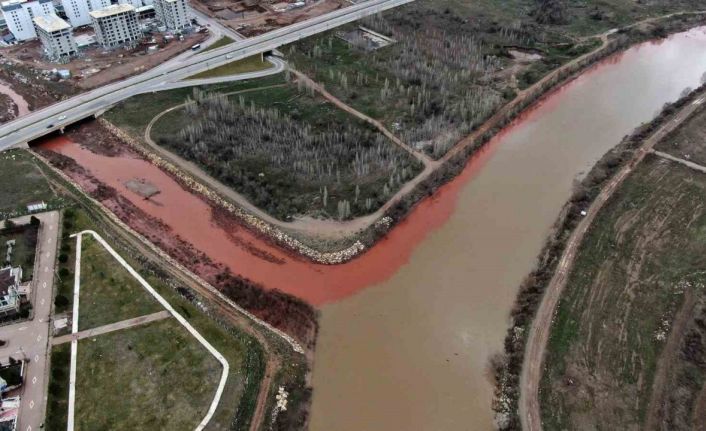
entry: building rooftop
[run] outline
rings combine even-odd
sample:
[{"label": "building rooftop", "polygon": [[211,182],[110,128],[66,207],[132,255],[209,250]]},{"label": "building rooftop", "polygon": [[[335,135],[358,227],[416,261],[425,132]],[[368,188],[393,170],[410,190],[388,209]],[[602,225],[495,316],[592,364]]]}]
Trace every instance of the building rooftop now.
[{"label": "building rooftop", "polygon": [[1,9],[5,11],[9,11],[23,7],[22,4],[31,2],[35,1],[39,3],[44,3],[51,2],[51,0],[8,0],[0,3]]},{"label": "building rooftop", "polygon": [[118,14],[128,12],[134,12],[135,8],[129,4],[115,4],[99,10],[88,12],[92,17],[97,19],[107,17]]},{"label": "building rooftop", "polygon": [[50,33],[67,29],[70,29],[71,27],[68,23],[56,15],[52,13],[51,15],[35,17],[33,21],[35,25],[45,31]]}]

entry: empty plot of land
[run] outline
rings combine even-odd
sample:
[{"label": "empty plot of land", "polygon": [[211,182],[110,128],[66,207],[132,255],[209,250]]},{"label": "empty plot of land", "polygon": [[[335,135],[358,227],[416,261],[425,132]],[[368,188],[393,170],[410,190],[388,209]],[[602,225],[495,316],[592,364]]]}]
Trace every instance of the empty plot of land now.
[{"label": "empty plot of land", "polygon": [[75,425],[77,430],[193,430],[205,415],[220,377],[221,365],[175,319],[169,319],[142,326],[84,339],[78,342]]},{"label": "empty plot of land", "polygon": [[153,313],[163,310],[160,304],[150,295],[141,286],[125,269],[116,262],[105,249],[92,238],[87,236],[83,239],[81,255],[81,278],[79,330],[86,330],[128,319]]},{"label": "empty plot of land", "polygon": [[684,388],[684,375],[677,372],[691,359],[704,360],[704,352],[700,337],[693,348],[695,338],[685,336],[692,317],[692,310],[704,304],[706,279],[706,189],[706,174],[651,155],[630,176],[596,218],[583,243],[557,311],[548,346],[545,372],[540,390],[543,423],[546,429],[643,429],[646,424],[669,417],[669,429],[679,429],[678,422],[692,423],[695,401],[704,381],[704,368],[690,367],[691,393]]}]

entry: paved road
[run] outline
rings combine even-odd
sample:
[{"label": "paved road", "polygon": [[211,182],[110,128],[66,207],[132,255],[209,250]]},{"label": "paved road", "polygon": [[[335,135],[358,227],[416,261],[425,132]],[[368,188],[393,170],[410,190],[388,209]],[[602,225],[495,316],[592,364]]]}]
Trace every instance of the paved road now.
[{"label": "paved road", "polygon": [[66,343],[75,340],[79,340],[120,330],[143,325],[171,317],[170,313],[165,310],[158,312],[109,324],[86,330],[53,338],[51,341],[52,346]]},{"label": "paved road", "polygon": [[[31,300],[34,308],[34,316],[32,320],[7,326],[0,327],[0,338],[9,342],[0,349],[0,357],[5,358],[11,356],[17,359],[28,359],[25,376],[25,381],[21,396],[21,403],[18,420],[18,431],[39,430],[44,420],[48,371],[47,367],[48,363],[47,359],[50,317],[52,302],[52,293],[59,221],[58,213],[56,211],[34,215],[42,221],[38,238],[39,246],[32,284]],[[29,223],[29,217],[14,219],[19,223]]]},{"label": "paved road", "polygon": [[586,212],[588,212],[571,234],[560,259],[554,274],[545,291],[529,332],[520,381],[519,413],[523,431],[542,431],[542,426],[539,399],[539,385],[541,380],[547,344],[556,307],[569,278],[574,261],[584,237],[594,219],[601,209],[632,171],[652,150],[654,146],[691,116],[706,99],[706,91],[693,102],[685,106],[643,142],[640,148],[636,150],[631,161],[618,171],[603,188]]},{"label": "paved road", "polygon": [[368,1],[244,40],[237,41],[226,46],[186,58],[178,62],[170,62],[141,74],[79,95],[21,117],[3,125],[0,131],[0,151],[23,144],[81,119],[100,113],[120,101],[128,98],[132,95],[159,90],[170,82],[175,82],[200,72],[240,59],[276,49],[281,46],[397,6],[408,3],[414,0],[368,0]]}]

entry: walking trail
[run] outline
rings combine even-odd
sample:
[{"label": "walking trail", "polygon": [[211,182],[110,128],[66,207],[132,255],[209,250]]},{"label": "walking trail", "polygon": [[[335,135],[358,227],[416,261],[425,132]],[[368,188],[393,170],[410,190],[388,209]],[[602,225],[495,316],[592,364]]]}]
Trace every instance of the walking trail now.
[{"label": "walking trail", "polygon": [[219,352],[182,316],[138,273],[99,235],[93,231],[83,231],[73,235],[77,239],[76,254],[72,332],[74,337],[71,341],[71,358],[70,369],[67,431],[73,431],[75,423],[75,408],[76,386],[77,358],[79,307],[80,279],[82,235],[92,235],[102,247],[111,254],[113,258],[131,274],[166,310],[172,316],[195,338],[204,346],[208,352],[218,360],[222,367],[222,373],[213,399],[206,414],[196,427],[194,431],[200,431],[205,428],[216,411],[225,387],[230,368],[229,364],[223,355]]}]

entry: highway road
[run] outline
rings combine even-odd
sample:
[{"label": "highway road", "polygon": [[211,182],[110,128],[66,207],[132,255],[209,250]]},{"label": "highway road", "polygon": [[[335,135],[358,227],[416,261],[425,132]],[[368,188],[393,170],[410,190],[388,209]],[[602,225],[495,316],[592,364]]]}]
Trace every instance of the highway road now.
[{"label": "highway road", "polygon": [[382,11],[408,3],[415,0],[368,0],[368,1],[326,14],[251,38],[237,41],[226,46],[196,55],[179,62],[171,62],[133,77],[84,93],[21,117],[3,125],[0,129],[0,151],[20,145],[95,114],[100,114],[115,104],[134,95],[168,88],[167,84],[175,82],[195,74],[233,61],[273,50],[279,47]]}]

